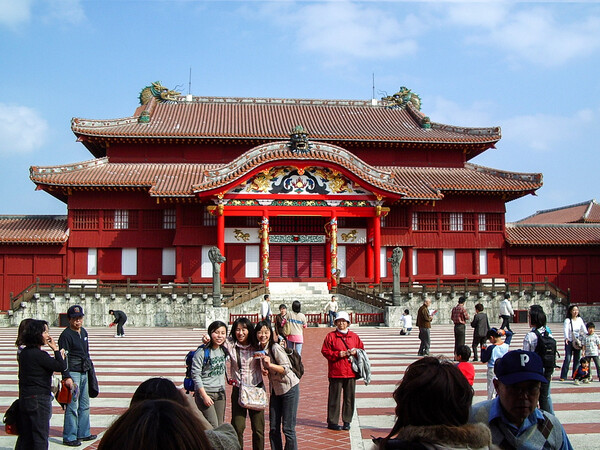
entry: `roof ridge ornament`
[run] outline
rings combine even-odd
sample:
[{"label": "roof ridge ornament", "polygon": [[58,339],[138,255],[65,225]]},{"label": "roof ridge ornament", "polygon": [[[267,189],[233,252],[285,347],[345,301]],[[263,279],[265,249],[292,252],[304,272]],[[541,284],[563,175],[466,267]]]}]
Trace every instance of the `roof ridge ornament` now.
[{"label": "roof ridge ornament", "polygon": [[293,153],[303,154],[307,154],[311,151],[312,145],[308,139],[308,133],[302,125],[297,125],[292,131],[290,135],[290,141],[288,145]]},{"label": "roof ridge ornament", "polygon": [[139,97],[140,105],[145,105],[149,103],[152,98],[155,98],[157,102],[161,103],[172,102],[177,101],[177,97],[181,93],[169,89],[163,86],[160,81],[156,81],[147,86],[140,91]]},{"label": "roof ridge ornament", "polygon": [[399,90],[399,91],[392,95],[388,96],[382,97],[382,101],[388,104],[387,107],[394,108],[405,109],[409,103],[420,112],[421,108],[421,100],[419,96],[403,85]]}]

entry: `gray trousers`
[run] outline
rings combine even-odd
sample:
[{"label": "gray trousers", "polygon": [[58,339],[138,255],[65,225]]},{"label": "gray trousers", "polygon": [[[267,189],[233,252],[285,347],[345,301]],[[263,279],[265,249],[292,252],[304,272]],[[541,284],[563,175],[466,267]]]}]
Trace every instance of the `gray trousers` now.
[{"label": "gray trousers", "polygon": [[418,354],[420,356],[425,356],[429,355],[430,341],[430,328],[425,328],[421,327],[420,329],[419,327],[419,338],[421,342]]}]

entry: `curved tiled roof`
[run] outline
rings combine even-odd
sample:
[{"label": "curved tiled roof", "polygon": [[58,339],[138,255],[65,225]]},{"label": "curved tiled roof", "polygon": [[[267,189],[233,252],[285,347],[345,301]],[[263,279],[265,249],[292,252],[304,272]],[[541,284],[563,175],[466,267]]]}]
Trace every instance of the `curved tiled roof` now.
[{"label": "curved tiled roof", "polygon": [[147,188],[151,196],[164,197],[193,197],[208,191],[224,191],[237,185],[244,176],[279,164],[288,165],[298,161],[313,165],[323,162],[324,166],[332,167],[354,174],[365,188],[369,188],[392,197],[408,199],[434,200],[443,198],[445,192],[478,192],[501,193],[513,198],[521,196],[538,189],[542,183],[541,174],[523,174],[504,172],[470,164],[460,168],[412,167],[375,167],[367,164],[342,148],[325,143],[314,143],[311,152],[307,154],[292,153],[285,142],[261,145],[250,150],[229,164],[218,164],[111,163],[107,157],[71,165],[47,167],[31,167],[29,176],[37,185],[71,187],[96,187],[100,188],[123,187]]},{"label": "curved tiled roof", "polygon": [[561,246],[570,245],[576,246],[589,245],[600,245],[600,225],[584,224],[532,224],[506,223],[506,232],[507,242],[511,245]]},{"label": "curved tiled roof", "polygon": [[61,244],[66,243],[69,235],[67,227],[67,216],[18,216],[0,216],[0,244]]},{"label": "curved tiled roof", "polygon": [[[144,107],[140,107],[132,117],[108,120],[72,119],[72,130],[80,139],[93,138],[114,138],[223,139],[257,139],[265,141],[274,141],[287,138],[295,126],[300,125],[306,129],[312,139],[329,142],[357,141],[458,144],[479,146],[477,153],[493,146],[501,137],[500,127],[472,128],[451,126],[432,122],[429,130],[420,126],[424,115],[409,104],[405,109],[395,108],[382,104],[372,105],[371,101],[243,98],[195,97],[189,102],[180,96],[177,102],[158,103],[153,99]],[[150,123],[138,123],[138,115],[147,110],[150,115]]]},{"label": "curved tiled roof", "polygon": [[519,224],[555,224],[578,223],[600,223],[600,206],[594,198],[592,200],[580,203],[552,209],[538,211],[534,214],[518,221]]}]

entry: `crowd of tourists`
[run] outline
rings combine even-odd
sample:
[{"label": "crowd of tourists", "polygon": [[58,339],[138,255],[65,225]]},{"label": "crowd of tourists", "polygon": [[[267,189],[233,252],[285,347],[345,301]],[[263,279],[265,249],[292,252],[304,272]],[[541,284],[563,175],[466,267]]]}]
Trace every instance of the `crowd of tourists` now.
[{"label": "crowd of tourists", "polygon": [[[250,420],[252,449],[265,449],[265,409],[269,411],[268,441],[272,449],[297,449],[296,422],[303,368],[300,356],[306,322],[299,302],[293,302],[291,311],[282,303],[276,316],[271,313],[270,300],[266,296],[261,307],[260,320],[255,325],[246,317],[238,318],[229,329],[224,322],[216,321],[210,324],[200,346],[191,355],[189,385],[182,389],[166,378],[150,378],[138,387],[127,410],[105,431],[98,449],[243,449],[247,416]],[[532,305],[529,312],[531,329],[524,338],[522,349],[511,350],[512,329],[503,316],[500,328],[491,327],[482,304],[477,304],[470,324],[473,329],[473,361],[487,364],[488,400],[472,405],[475,368],[470,362],[471,350],[465,343],[465,325],[471,320],[461,297],[452,312],[455,340],[454,361],[429,355],[429,332],[434,312],[429,312],[430,300],[426,300],[417,314],[420,340],[419,359],[409,366],[393,395],[396,405],[394,427],[385,438],[374,439],[376,448],[395,449],[475,448],[572,448],[564,429],[553,413],[550,385],[556,362],[556,345],[542,307]],[[19,367],[19,393],[16,449],[47,449],[53,396],[58,395],[55,383],[71,393],[64,405],[63,445],[75,447],[98,437],[90,432],[89,398],[98,395],[98,386],[89,352],[88,333],[82,325],[84,314],[82,306],[74,305],[67,310],[69,326],[63,330],[57,342],[50,336],[48,322],[27,318],[20,323],[16,342]],[[326,309],[334,329],[326,335],[320,351],[328,363],[327,429],[337,431],[350,429],[355,407],[356,380],[362,378],[369,383],[370,365],[360,337],[349,329],[350,315],[340,310],[334,297]],[[560,373],[560,381],[566,380],[572,360],[571,376],[575,384],[591,382],[592,378],[592,360],[600,382],[599,342],[594,323],[582,321],[577,306],[571,305],[563,324],[564,360]],[[410,334],[412,319],[408,311],[404,310],[402,334]],[[231,419],[226,423],[226,386],[231,386]],[[45,345],[53,352],[53,357],[44,349]],[[118,335],[123,335],[122,323]],[[265,389],[267,379],[270,393]]]}]

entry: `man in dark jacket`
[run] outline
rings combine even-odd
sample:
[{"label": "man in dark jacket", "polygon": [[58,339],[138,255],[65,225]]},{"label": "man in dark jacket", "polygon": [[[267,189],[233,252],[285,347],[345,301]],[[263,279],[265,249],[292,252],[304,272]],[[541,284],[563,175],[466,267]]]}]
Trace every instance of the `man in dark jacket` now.
[{"label": "man in dark jacket", "polygon": [[124,337],[124,329],[123,327],[127,320],[127,316],[123,311],[117,310],[113,310],[109,310],[109,314],[114,316],[114,320],[109,326],[111,327],[117,324],[117,333],[114,337]]},{"label": "man in dark jacket", "polygon": [[89,353],[88,336],[87,331],[82,327],[84,314],[82,307],[78,305],[73,305],[67,309],[67,317],[70,325],[61,333],[58,343],[60,349],[65,349],[67,356],[67,368],[63,373],[63,378],[69,388],[73,390],[75,384],[78,389],[78,395],[67,405],[64,416],[63,439],[63,445],[74,447],[80,446],[82,441],[90,441],[96,439],[97,435],[92,435],[90,431],[89,391],[88,386],[88,372],[93,368]]},{"label": "man in dark jacket", "polygon": [[431,305],[431,301],[429,298],[425,298],[423,305],[419,309],[417,313],[417,317],[416,324],[419,329],[419,338],[421,342],[420,347],[418,353],[419,356],[425,356],[429,355],[430,343],[430,335],[431,323],[433,316],[429,311],[429,306]]},{"label": "man in dark jacket", "polygon": [[485,346],[487,333],[490,328],[489,321],[486,313],[483,312],[484,308],[481,303],[477,303],[475,306],[476,313],[471,322],[471,327],[474,327],[473,334],[473,339],[472,343],[473,355],[474,356],[473,361],[478,361],[478,355],[477,350],[478,346],[481,346],[483,354],[483,347]]}]

